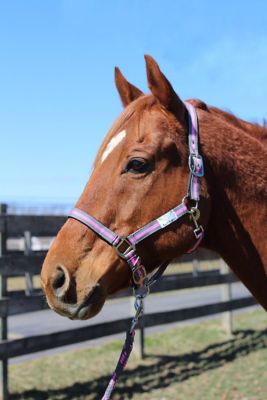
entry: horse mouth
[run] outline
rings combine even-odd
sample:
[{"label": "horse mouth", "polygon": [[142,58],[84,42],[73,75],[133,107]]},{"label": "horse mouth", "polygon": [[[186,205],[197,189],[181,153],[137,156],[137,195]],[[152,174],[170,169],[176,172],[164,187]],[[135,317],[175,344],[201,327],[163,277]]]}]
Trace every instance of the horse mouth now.
[{"label": "horse mouth", "polygon": [[103,291],[99,285],[97,285],[91,290],[81,303],[77,304],[69,304],[63,302],[58,298],[52,302],[48,301],[50,308],[62,316],[67,317],[72,320],[85,320],[94,317],[102,308],[104,304],[106,297],[103,292]]},{"label": "horse mouth", "polygon": [[97,314],[101,309],[104,303],[105,299],[105,298],[102,291],[100,285],[96,286],[90,291],[89,295],[85,298],[81,304],[77,305],[77,307],[70,319],[83,320],[91,318]]}]

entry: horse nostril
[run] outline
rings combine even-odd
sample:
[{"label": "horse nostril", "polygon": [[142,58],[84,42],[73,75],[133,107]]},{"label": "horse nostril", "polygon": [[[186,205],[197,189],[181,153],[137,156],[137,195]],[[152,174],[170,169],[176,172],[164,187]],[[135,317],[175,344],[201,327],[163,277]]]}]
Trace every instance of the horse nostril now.
[{"label": "horse nostril", "polygon": [[75,291],[75,281],[71,277],[69,272],[67,268],[61,265],[57,265],[54,274],[53,279],[51,282],[51,287],[53,290],[56,297],[63,302],[73,302],[74,300],[73,291]]},{"label": "horse nostril", "polygon": [[62,288],[64,286],[66,279],[65,271],[59,266],[58,266],[56,270],[56,274],[53,281],[52,285],[55,291],[56,290]]}]

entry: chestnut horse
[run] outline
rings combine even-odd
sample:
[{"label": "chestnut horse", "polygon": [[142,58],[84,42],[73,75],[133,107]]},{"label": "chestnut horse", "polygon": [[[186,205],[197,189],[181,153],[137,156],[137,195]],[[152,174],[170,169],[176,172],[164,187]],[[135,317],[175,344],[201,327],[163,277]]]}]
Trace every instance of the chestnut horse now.
[{"label": "chestnut horse", "polygon": [[[124,237],[135,231],[179,204],[188,191],[188,128],[188,110],[151,56],[145,56],[148,82],[151,94],[145,95],[125,79],[117,67],[115,71],[115,82],[125,109],[110,129],[97,154],[92,174],[76,205],[78,209],[92,216],[104,226]],[[212,107],[199,100],[190,100],[190,104],[194,106],[198,117],[200,154],[204,157],[205,175],[201,179],[200,198],[198,205],[200,213],[200,222],[206,232],[200,246],[217,252],[225,261],[263,307],[267,310],[267,245],[267,152],[266,145],[267,129],[241,120],[228,113]],[[131,284],[131,272],[126,263],[100,235],[73,218],[69,218],[59,232],[48,253],[43,266],[41,276],[42,285],[50,307],[57,312],[70,318],[88,319],[100,311],[107,297]],[[179,257],[195,246],[196,240],[189,215],[185,215],[147,238],[135,247],[148,273],[152,271],[162,262]],[[83,307],[83,313],[77,313]]]}]

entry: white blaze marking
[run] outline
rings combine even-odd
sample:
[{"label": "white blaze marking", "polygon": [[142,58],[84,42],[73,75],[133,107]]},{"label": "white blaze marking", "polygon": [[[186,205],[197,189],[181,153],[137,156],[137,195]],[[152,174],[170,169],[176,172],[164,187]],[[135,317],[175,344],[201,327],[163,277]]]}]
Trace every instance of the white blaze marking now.
[{"label": "white blaze marking", "polygon": [[113,137],[108,144],[101,158],[101,162],[103,162],[114,149],[125,137],[126,136],[126,132],[127,131],[123,130]]}]

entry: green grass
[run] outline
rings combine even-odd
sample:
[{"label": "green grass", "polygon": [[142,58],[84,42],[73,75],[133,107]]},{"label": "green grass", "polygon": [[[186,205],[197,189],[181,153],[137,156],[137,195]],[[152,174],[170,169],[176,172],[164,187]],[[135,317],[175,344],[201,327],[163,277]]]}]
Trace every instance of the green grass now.
[{"label": "green grass", "polygon": [[[146,358],[141,361],[133,354],[125,371],[119,381],[114,395],[113,400],[131,399],[136,400],[201,400],[267,400],[267,343],[266,314],[263,310],[251,311],[234,318],[235,333],[231,339],[227,339],[219,319],[172,329],[164,333],[151,335],[146,338]],[[32,399],[36,400],[51,399],[82,399],[86,400],[100,399],[114,367],[121,349],[121,341],[114,342],[93,348],[51,356],[25,363],[11,366],[10,370],[12,399]]]}]

